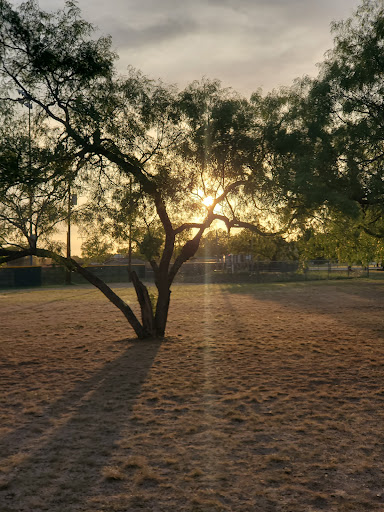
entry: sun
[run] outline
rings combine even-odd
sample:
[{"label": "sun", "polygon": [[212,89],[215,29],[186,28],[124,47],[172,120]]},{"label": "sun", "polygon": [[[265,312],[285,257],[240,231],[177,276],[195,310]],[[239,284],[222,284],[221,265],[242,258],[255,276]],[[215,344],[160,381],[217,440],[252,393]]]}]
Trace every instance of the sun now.
[{"label": "sun", "polygon": [[207,207],[211,206],[214,202],[214,198],[212,196],[208,196],[206,197],[202,200],[203,204]]}]

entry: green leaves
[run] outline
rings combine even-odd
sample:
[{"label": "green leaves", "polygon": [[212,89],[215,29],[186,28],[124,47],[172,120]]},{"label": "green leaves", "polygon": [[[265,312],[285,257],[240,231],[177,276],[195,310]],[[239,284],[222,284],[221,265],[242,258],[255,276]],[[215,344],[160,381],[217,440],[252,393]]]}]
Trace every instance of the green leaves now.
[{"label": "green leaves", "polygon": [[[380,239],[366,232],[363,228],[371,223],[372,219],[371,215],[360,211],[358,217],[354,219],[349,218],[339,212],[330,210],[327,221],[321,230],[312,230],[307,232],[305,236],[299,242],[299,248],[303,258],[310,259],[316,259],[322,257],[336,260],[350,264],[356,263],[366,265],[371,261],[382,261],[384,257],[384,239]],[[383,224],[381,221],[381,229],[383,229]]]},{"label": "green leaves", "polygon": [[[22,72],[25,79],[30,72],[43,78],[48,74],[74,81],[89,81],[100,76],[106,76],[111,72],[115,55],[110,51],[111,42],[110,38],[101,38],[95,41],[89,38],[93,30],[93,26],[80,18],[80,11],[74,2],[66,2],[64,9],[51,14],[40,10],[37,2],[33,1],[26,2],[20,6],[19,10],[14,10],[8,2],[1,1],[2,31],[3,56],[8,65],[12,65],[16,72]],[[28,67],[22,70],[16,63],[26,62]],[[12,61],[12,57],[16,58],[17,62]]]},{"label": "green leaves", "polygon": [[348,201],[357,203],[359,207],[367,208],[380,205],[384,216],[384,184],[382,167],[384,162],[384,124],[382,118],[382,112],[384,105],[384,13],[382,2],[375,0],[366,0],[360,6],[353,17],[343,22],[334,25],[335,44],[322,65],[320,77],[311,93],[313,98],[317,98],[327,114],[332,142],[338,157],[338,167],[339,173],[334,184],[335,189],[344,197],[339,206],[348,205]]},{"label": "green leaves", "polygon": [[140,251],[146,258],[149,261],[159,257],[164,240],[160,233],[156,235],[150,232],[149,232],[144,235],[139,245]]}]

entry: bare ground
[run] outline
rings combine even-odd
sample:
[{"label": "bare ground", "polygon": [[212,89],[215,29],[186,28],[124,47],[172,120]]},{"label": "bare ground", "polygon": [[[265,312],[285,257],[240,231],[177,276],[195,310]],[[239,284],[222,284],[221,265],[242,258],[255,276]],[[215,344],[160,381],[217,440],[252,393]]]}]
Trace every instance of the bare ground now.
[{"label": "bare ground", "polygon": [[[384,511],[384,283],[367,281],[349,282],[256,286],[183,285],[175,287],[167,338],[163,341],[135,342],[123,316],[95,290],[83,286],[57,290],[6,292],[0,293],[0,420],[0,512],[183,511],[188,512],[248,511],[253,512]],[[120,288],[121,295],[133,302],[132,289]]]}]

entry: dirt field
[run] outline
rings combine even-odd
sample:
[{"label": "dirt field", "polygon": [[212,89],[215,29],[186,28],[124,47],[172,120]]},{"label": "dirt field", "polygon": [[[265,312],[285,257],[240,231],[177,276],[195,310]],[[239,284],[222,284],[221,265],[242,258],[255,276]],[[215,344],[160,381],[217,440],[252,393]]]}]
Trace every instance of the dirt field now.
[{"label": "dirt field", "polygon": [[[97,291],[87,287],[0,293],[0,401],[0,512],[42,512],[150,511],[201,512],[238,511],[245,512],[384,511],[384,282],[346,281],[261,286],[182,285],[174,288],[167,340],[162,341],[136,342],[122,315]],[[130,303],[133,299],[132,289],[120,288],[120,292]]]}]

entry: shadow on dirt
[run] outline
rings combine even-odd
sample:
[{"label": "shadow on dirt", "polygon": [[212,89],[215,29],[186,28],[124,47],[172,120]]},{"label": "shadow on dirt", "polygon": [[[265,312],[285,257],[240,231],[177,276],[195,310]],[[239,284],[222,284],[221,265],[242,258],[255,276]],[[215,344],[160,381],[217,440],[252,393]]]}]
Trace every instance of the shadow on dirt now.
[{"label": "shadow on dirt", "polygon": [[[292,310],[292,316],[297,312],[310,314],[311,312],[336,318],[340,323],[360,329],[369,330],[384,337],[384,324],[381,325],[384,300],[384,282],[354,281],[323,281],[317,282],[263,285],[241,284],[222,286],[222,291],[230,295],[249,295],[259,301],[275,303],[287,309]],[[375,316],[375,323],[368,319],[368,314]]]},{"label": "shadow on dirt", "polygon": [[114,360],[104,365],[102,369],[87,380],[80,383],[69,393],[51,405],[37,418],[17,430],[10,433],[1,440],[0,449],[1,457],[0,462],[3,466],[14,465],[14,469],[2,481],[0,487],[1,512],[28,510],[38,511],[43,510],[63,510],[63,503],[73,503],[74,506],[87,498],[96,482],[100,481],[102,468],[107,464],[123,429],[127,426],[132,415],[133,407],[162,342],[158,340],[142,342],[127,340],[130,344],[128,349]]}]

